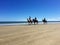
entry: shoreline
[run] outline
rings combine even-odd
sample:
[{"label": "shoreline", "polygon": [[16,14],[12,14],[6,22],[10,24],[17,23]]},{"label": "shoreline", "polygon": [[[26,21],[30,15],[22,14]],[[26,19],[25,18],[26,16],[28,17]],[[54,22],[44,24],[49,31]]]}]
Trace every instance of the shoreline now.
[{"label": "shoreline", "polygon": [[60,23],[51,23],[47,24],[29,24],[31,25],[27,24],[0,24],[0,26],[26,26],[37,25],[59,25]]},{"label": "shoreline", "polygon": [[[11,26],[22,25],[20,26],[24,25],[28,25],[28,23],[0,23],[0,26]],[[47,24],[60,24],[60,22],[47,22]],[[39,22],[38,25],[42,25],[43,23],[44,22]],[[32,25],[34,25],[33,23]]]}]

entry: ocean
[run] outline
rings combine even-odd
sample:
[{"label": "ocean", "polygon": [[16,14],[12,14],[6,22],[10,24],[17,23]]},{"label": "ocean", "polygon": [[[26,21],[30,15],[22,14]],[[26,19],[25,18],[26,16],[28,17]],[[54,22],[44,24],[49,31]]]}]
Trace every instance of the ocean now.
[{"label": "ocean", "polygon": [[[0,26],[10,26],[13,25],[11,26],[18,25],[28,25],[28,22],[26,21],[3,21],[5,22],[0,22]],[[48,21],[47,24],[60,24],[60,21]],[[41,22],[40,20],[38,24],[43,24],[42,20]]]}]

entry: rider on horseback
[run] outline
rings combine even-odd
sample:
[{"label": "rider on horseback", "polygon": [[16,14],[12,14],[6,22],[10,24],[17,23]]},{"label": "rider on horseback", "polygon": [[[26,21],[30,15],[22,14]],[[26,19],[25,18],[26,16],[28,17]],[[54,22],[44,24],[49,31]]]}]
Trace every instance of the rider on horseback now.
[{"label": "rider on horseback", "polygon": [[47,23],[47,20],[45,18],[41,21],[45,24]]},{"label": "rider on horseback", "polygon": [[32,24],[32,20],[30,16],[29,15],[29,19],[27,19],[27,20],[29,24]]}]

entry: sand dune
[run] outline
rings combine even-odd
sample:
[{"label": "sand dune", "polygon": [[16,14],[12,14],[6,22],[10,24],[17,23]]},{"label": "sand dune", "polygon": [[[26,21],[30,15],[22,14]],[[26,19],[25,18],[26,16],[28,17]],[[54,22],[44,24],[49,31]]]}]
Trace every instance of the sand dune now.
[{"label": "sand dune", "polygon": [[19,26],[0,26],[0,45],[60,45],[60,24],[48,24],[46,25],[33,25]]}]

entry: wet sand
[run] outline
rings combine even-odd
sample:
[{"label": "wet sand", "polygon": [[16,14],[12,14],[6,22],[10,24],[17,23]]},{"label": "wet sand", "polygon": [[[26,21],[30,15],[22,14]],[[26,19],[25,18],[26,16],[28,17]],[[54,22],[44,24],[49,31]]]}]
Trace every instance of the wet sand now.
[{"label": "wet sand", "polygon": [[33,25],[19,26],[0,26],[0,45],[60,45],[60,24],[47,24],[45,25]]}]

